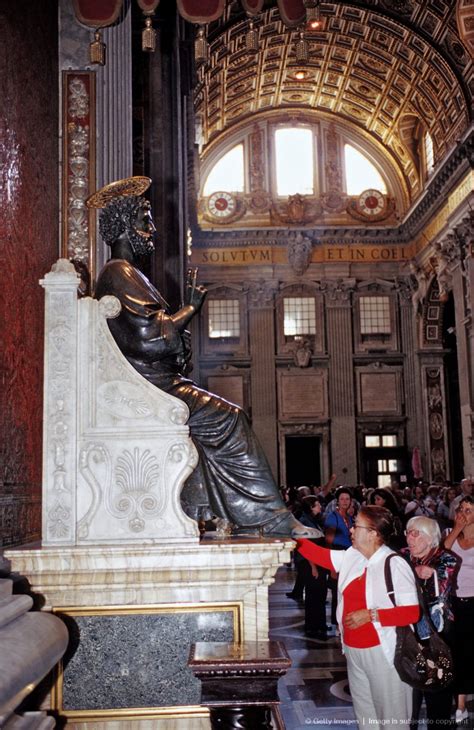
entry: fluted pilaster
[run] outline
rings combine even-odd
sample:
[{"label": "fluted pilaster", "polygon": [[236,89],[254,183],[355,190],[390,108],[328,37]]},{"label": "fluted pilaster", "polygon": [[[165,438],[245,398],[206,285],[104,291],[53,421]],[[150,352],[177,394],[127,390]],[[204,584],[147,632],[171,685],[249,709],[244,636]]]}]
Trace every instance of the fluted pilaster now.
[{"label": "fluted pilaster", "polygon": [[407,446],[411,451],[414,446],[418,446],[423,454],[427,450],[424,441],[424,434],[420,418],[422,411],[422,400],[420,390],[417,386],[421,381],[419,365],[417,354],[418,345],[417,338],[418,317],[414,312],[412,297],[412,291],[408,283],[402,282],[399,285],[400,319],[400,331],[405,364],[403,369],[405,404]]},{"label": "fluted pilaster", "polygon": [[251,285],[249,289],[249,316],[250,350],[252,361],[251,398],[252,426],[265,452],[274,475],[278,474],[277,433],[277,411],[275,355],[274,312],[274,284],[257,283]]},{"label": "fluted pilaster", "polygon": [[332,469],[338,476],[338,480],[357,484],[357,450],[355,420],[355,401],[352,356],[352,319],[351,296],[352,286],[343,283],[339,283],[326,288],[326,309],[328,352],[330,357],[329,374],[329,395],[331,419],[331,439]]}]

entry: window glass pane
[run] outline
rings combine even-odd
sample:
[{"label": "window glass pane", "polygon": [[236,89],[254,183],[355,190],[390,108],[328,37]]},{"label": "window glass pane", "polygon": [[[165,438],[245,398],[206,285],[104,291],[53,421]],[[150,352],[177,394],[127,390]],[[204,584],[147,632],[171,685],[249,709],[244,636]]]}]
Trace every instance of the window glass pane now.
[{"label": "window glass pane", "polygon": [[305,195],[314,194],[313,149],[313,133],[311,129],[293,128],[283,128],[275,130],[275,137],[277,192],[278,196],[286,196],[298,193]]},{"label": "window glass pane", "polygon": [[389,435],[383,435],[382,438],[382,444],[383,446],[392,447],[397,446],[397,435],[393,434]]},{"label": "window glass pane", "polygon": [[379,474],[378,477],[377,481],[377,485],[379,488],[388,487],[391,485],[391,478],[389,474]]},{"label": "window glass pane", "polygon": [[207,177],[202,193],[206,196],[218,191],[235,192],[244,192],[244,163],[243,144],[239,144],[233,148],[217,161]]},{"label": "window glass pane", "polygon": [[365,436],[365,446],[368,447],[379,447],[380,443],[380,438],[377,434],[377,436]]},{"label": "window glass pane", "polygon": [[424,137],[425,149],[426,171],[428,175],[432,172],[434,165],[434,160],[433,143],[431,135],[429,133],[425,133]]},{"label": "window glass pane", "polygon": [[398,464],[397,460],[388,460],[388,471],[391,472],[397,472],[398,468]]},{"label": "window glass pane", "polygon": [[208,306],[209,338],[240,338],[240,332],[239,300],[226,300],[214,299],[209,301]]},{"label": "window glass pane", "polygon": [[316,317],[315,302],[314,298],[308,297],[297,297],[293,298],[284,298],[284,332],[285,336],[312,334],[316,334]]},{"label": "window glass pane", "polygon": [[359,301],[360,307],[360,331],[362,335],[367,334],[391,334],[390,311],[390,302],[389,297],[377,296],[379,297],[361,297]]},{"label": "window glass pane", "polygon": [[382,177],[372,162],[368,159],[358,150],[346,143],[344,147],[345,159],[346,181],[346,190],[349,195],[358,195],[368,189],[376,189],[383,193],[387,192],[385,183]]},{"label": "window glass pane", "polygon": [[387,461],[382,459],[377,461],[378,467],[377,467],[379,472],[386,472],[387,470]]}]

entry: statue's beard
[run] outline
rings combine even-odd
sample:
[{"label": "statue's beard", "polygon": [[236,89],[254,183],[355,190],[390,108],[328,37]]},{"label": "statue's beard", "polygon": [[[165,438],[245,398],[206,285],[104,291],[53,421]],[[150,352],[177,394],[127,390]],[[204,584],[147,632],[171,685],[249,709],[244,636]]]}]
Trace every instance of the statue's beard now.
[{"label": "statue's beard", "polygon": [[152,254],[154,251],[153,236],[145,237],[134,230],[129,230],[127,234],[130,245],[135,256],[143,256]]}]

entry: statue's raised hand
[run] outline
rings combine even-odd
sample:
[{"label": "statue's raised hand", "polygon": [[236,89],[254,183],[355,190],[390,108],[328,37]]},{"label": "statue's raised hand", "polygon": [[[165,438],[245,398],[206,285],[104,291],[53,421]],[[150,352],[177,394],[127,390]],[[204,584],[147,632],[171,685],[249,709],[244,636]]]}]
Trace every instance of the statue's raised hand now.
[{"label": "statue's raised hand", "polygon": [[185,304],[193,307],[196,312],[200,310],[207,294],[207,290],[204,286],[197,285],[197,268],[193,269],[189,269],[188,272],[186,285]]}]

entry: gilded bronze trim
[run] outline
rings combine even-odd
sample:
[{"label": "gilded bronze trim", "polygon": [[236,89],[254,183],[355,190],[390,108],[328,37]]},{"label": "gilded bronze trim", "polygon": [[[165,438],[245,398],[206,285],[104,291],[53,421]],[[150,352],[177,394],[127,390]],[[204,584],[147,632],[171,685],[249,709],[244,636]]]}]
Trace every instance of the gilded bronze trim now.
[{"label": "gilded bronze trim", "polygon": [[75,263],[84,282],[85,293],[90,293],[91,282],[95,281],[96,235],[96,211],[87,209],[86,200],[91,193],[95,191],[96,179],[95,169],[96,165],[96,96],[95,73],[88,71],[62,71],[62,226],[61,257],[71,260]]}]

